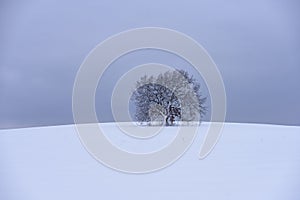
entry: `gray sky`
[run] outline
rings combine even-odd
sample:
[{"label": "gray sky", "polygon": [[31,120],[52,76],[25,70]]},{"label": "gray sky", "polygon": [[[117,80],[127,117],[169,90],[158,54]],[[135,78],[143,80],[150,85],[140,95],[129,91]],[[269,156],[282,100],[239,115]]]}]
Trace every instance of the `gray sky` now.
[{"label": "gray sky", "polygon": [[[299,37],[300,29],[300,4],[297,0],[267,1],[176,1],[92,1],[84,1],[80,3],[72,1],[30,1],[22,2],[6,0],[0,2],[0,128],[63,124],[73,123],[71,106],[72,98],[72,88],[76,73],[85,56],[100,42],[112,35],[128,29],[149,26],[155,26],[169,28],[185,33],[204,46],[219,68],[225,84],[227,95],[227,121],[269,123],[293,125],[300,125],[300,41]],[[101,121],[113,121],[110,109],[110,98],[111,90],[120,76],[132,67],[149,62],[157,62],[188,70],[192,74],[199,78],[190,66],[176,56],[157,51],[146,51],[136,52],[121,58],[112,64],[100,83],[96,97],[98,114]]]}]

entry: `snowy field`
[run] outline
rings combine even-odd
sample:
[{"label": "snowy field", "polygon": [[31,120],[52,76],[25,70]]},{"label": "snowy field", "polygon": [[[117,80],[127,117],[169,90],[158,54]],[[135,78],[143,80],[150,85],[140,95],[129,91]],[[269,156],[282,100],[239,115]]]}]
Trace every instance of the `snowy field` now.
[{"label": "snowy field", "polygon": [[[68,199],[73,200],[90,199],[128,199],[132,200],[157,199],[192,199],[221,200],[225,199],[234,200],[300,200],[300,127],[279,126],[275,125],[241,124],[227,123],[224,128],[223,133],[218,143],[210,155],[202,161],[198,159],[199,151],[209,124],[204,122],[199,128],[196,139],[189,150],[174,164],[157,172],[137,175],[118,172],[104,166],[95,160],[85,149],[81,144],[73,125],[9,130],[0,130],[0,200],[41,200]],[[119,131],[115,124],[104,124],[104,129],[107,136],[112,142],[120,147],[129,151],[142,152],[152,151],[162,147],[172,140],[178,127],[167,127],[158,135],[148,140],[141,140],[130,138]]]}]

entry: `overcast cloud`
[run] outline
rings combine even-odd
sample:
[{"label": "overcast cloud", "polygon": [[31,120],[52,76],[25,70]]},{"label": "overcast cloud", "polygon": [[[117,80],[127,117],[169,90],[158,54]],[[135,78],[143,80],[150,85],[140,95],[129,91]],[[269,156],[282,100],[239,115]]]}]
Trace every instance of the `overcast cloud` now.
[{"label": "overcast cloud", "polygon": [[[150,26],[170,28],[187,34],[204,46],[219,68],[224,80],[228,100],[227,121],[234,122],[250,122],[295,125],[300,125],[300,21],[300,2],[291,0],[283,1],[180,1],[83,1],[79,3],[72,1],[46,1],[28,1],[21,3],[17,1],[1,1],[0,6],[0,128],[5,128],[73,123],[71,103],[72,103],[72,89],[77,70],[85,57],[97,44],[110,36],[131,28]],[[151,62],[158,62],[187,70],[196,77],[200,78],[191,67],[181,59],[168,53],[151,50],[139,51],[121,58],[111,65],[99,85],[96,98],[99,121],[113,121],[110,109],[110,97],[112,88],[120,76],[136,65]],[[203,94],[208,95],[204,85]]]}]

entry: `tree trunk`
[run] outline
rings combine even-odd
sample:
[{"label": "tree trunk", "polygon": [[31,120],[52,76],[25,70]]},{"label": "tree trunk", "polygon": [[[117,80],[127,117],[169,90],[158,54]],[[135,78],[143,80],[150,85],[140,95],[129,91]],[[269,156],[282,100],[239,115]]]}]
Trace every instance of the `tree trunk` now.
[{"label": "tree trunk", "polygon": [[167,116],[165,120],[166,124],[166,126],[170,126],[169,121],[169,116]]}]

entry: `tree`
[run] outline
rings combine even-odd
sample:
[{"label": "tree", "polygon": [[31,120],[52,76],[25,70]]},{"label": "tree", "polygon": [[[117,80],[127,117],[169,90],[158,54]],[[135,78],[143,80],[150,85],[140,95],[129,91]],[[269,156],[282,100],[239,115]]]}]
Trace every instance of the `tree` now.
[{"label": "tree", "polygon": [[136,109],[135,117],[138,122],[157,122],[169,126],[174,124],[179,121],[199,121],[202,116],[206,113],[206,109],[204,105],[206,98],[202,98],[200,91],[200,84],[191,76],[189,76],[188,72],[181,70],[175,70],[173,71],[168,71],[156,77],[146,75],[140,78],[140,79],[136,84],[136,89],[133,93],[132,99],[135,103]]}]

